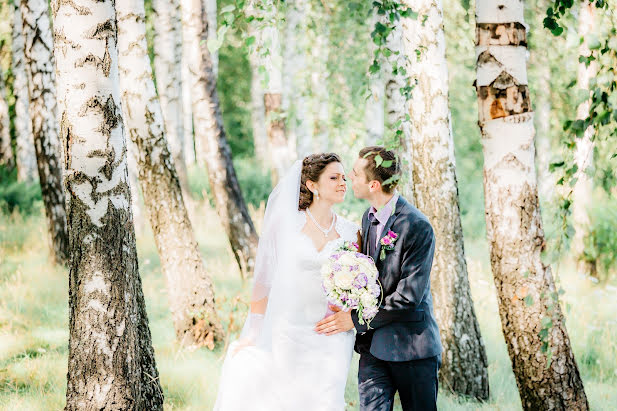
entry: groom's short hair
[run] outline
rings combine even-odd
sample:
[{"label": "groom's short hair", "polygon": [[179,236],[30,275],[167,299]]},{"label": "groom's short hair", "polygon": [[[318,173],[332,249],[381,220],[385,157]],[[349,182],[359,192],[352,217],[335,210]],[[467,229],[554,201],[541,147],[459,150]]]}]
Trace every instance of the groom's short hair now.
[{"label": "groom's short hair", "polygon": [[[396,187],[400,178],[400,167],[398,159],[396,155],[393,151],[389,150],[382,146],[368,146],[359,151],[359,158],[364,158],[368,160],[365,170],[367,181],[377,180],[381,183],[383,192],[388,193],[392,193]],[[381,160],[375,160],[379,158]]]}]

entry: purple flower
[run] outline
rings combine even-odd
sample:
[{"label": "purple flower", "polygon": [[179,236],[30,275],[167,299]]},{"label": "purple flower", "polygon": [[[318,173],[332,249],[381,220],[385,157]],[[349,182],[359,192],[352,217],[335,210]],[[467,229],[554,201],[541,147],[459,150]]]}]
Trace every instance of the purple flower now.
[{"label": "purple flower", "polygon": [[369,290],[373,296],[377,298],[379,296],[380,292],[380,288],[378,284],[377,283],[373,283],[369,286]]},{"label": "purple flower", "polygon": [[334,271],[339,272],[337,271],[341,271],[341,265],[337,263],[334,263],[332,267]]},{"label": "purple flower", "polygon": [[350,266],[349,269],[350,273],[352,271],[357,271],[359,269],[359,265],[353,265],[355,266]]},{"label": "purple flower", "polygon": [[362,317],[366,320],[372,319],[377,313],[378,309],[377,307],[366,307],[368,308],[364,308],[362,313]]},{"label": "purple flower", "polygon": [[359,273],[354,280],[353,284],[354,284],[355,287],[359,289],[366,286],[368,283],[368,278],[366,274],[364,273]]},{"label": "purple flower", "polygon": [[348,300],[348,304],[350,308],[357,308],[358,306],[358,302],[357,300],[353,298],[349,298]]}]

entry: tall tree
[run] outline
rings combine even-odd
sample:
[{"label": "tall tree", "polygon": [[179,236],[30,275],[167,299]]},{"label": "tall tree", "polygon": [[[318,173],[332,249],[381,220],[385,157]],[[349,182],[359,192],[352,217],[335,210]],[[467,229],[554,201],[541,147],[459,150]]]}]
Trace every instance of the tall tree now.
[{"label": "tall tree", "polygon": [[187,62],[190,68],[193,113],[196,139],[201,140],[199,156],[206,166],[217,212],[225,229],[233,251],[241,270],[249,273],[253,273],[258,238],[241,192],[231,157],[231,152],[224,128],[216,86],[216,79],[213,72],[211,58],[207,45],[207,29],[204,24],[204,12],[201,0],[182,0],[183,41],[187,52]]},{"label": "tall tree", "polygon": [[9,109],[6,97],[6,89],[3,74],[0,69],[0,165],[4,165],[12,168],[14,165],[13,151],[10,133],[10,126]]},{"label": "tall tree", "polygon": [[[572,221],[575,232],[572,244],[573,253],[578,265],[579,272],[588,275],[596,275],[595,264],[585,257],[585,250],[584,239],[589,233],[591,223],[589,215],[592,199],[592,180],[586,171],[592,166],[594,142],[593,143],[594,126],[589,126],[584,132],[583,136],[575,141],[574,159],[578,170],[576,174],[576,182],[573,189]],[[586,91],[589,95],[590,81],[596,74],[596,65],[594,61],[587,62],[587,58],[592,54],[589,48],[589,37],[593,34],[595,22],[595,8],[593,2],[579,1],[578,26],[578,34],[580,38],[580,43],[578,53],[583,59],[579,60],[577,75],[577,88]],[[587,118],[591,103],[591,97],[580,104],[577,109],[577,119],[583,120]]]},{"label": "tall tree", "polygon": [[37,177],[37,167],[32,128],[29,111],[29,101],[28,82],[25,67],[24,44],[22,15],[19,6],[19,0],[14,0],[12,8],[13,15],[12,24],[12,54],[13,92],[15,99],[15,116],[14,121],[16,137],[16,161],[19,181],[34,181]]},{"label": "tall tree", "polygon": [[[434,228],[436,239],[436,249],[431,284],[443,349],[440,377],[444,385],[454,392],[482,399],[488,399],[489,393],[487,359],[470,291],[461,224],[455,162],[448,93],[448,71],[446,59],[442,4],[440,0],[404,0],[403,4],[418,13],[417,18],[403,18],[402,23],[403,46],[394,46],[404,50],[409,62],[407,72],[414,87],[409,104],[409,112],[411,127],[409,140],[406,145],[412,150],[413,164],[412,188],[416,205],[429,219]],[[406,64],[393,52],[389,70],[391,77],[388,94],[390,122],[401,122],[405,120],[400,108],[405,106],[405,99],[400,90],[406,84],[399,68]],[[391,33],[394,38],[398,34],[396,29]]]},{"label": "tall tree", "polygon": [[186,189],[188,181],[184,152],[185,148],[184,141],[184,120],[182,108],[182,36],[181,13],[179,0],[153,0],[152,5],[155,19],[153,48],[154,52],[154,67],[158,91],[165,127],[167,139],[182,186]]},{"label": "tall tree", "polygon": [[[251,70],[251,87],[250,91],[251,97],[251,121],[255,154],[260,163],[266,167],[270,168],[270,160],[268,152],[268,137],[266,129],[264,94],[262,82],[263,77],[260,71],[260,59],[257,50],[253,48],[249,53],[248,57]],[[254,37],[256,29],[253,24],[249,24],[249,31]]]},{"label": "tall tree", "polygon": [[182,90],[183,135],[184,155],[187,166],[193,165],[196,160],[196,149],[193,126],[192,103],[192,97],[190,73],[188,62],[188,52],[186,43],[183,39],[182,48],[182,64],[181,68]]},{"label": "tall tree", "polygon": [[283,89],[282,111],[286,114],[286,133],[290,145],[295,146],[298,157],[302,158],[314,152],[312,145],[313,139],[313,132],[312,128],[313,114],[310,110],[309,92],[308,88],[309,82],[307,70],[307,57],[309,50],[310,39],[307,33],[307,16],[310,2],[306,0],[297,0],[286,5],[285,12],[284,41],[282,45],[283,51],[282,71]]},{"label": "tall tree", "polygon": [[[386,69],[381,63],[377,72],[372,74],[369,78],[368,86],[368,90],[370,94],[366,100],[365,113],[365,125],[367,133],[366,145],[374,145],[383,140],[385,131],[385,104],[384,100],[385,92],[385,83],[387,75]],[[379,14],[375,12],[374,8],[370,8],[372,13],[369,25],[370,30],[374,30],[375,26],[383,18]],[[374,42],[370,41],[370,48],[371,56],[373,56],[377,47]],[[381,62],[384,63],[382,57]]]},{"label": "tall tree", "polygon": [[295,150],[290,143],[286,131],[284,113],[282,108],[283,98],[283,90],[282,57],[280,36],[277,15],[278,11],[272,0],[268,0],[259,5],[260,10],[256,11],[257,16],[266,22],[260,30],[256,31],[258,48],[265,71],[264,92],[264,101],[266,121],[266,129],[268,137],[270,156],[271,173],[274,186],[283,175],[296,156]]},{"label": "tall tree", "polygon": [[69,343],[66,410],[96,409],[105,410],[118,409],[163,410],[163,395],[156,367],[138,266],[126,161],[127,150],[121,116],[118,67],[116,17],[113,0],[74,3],[60,0],[54,0],[52,4],[60,118],[60,133],[66,150],[65,165],[71,252],[69,271]]},{"label": "tall tree", "polygon": [[310,17],[312,17],[315,27],[310,33],[312,35],[310,51],[311,91],[313,126],[313,152],[322,152],[327,151],[331,145],[329,129],[329,97],[328,84],[329,70],[328,65],[330,49],[329,39],[330,35],[329,30],[330,11],[326,3],[310,2]]},{"label": "tall tree", "polygon": [[69,256],[69,237],[67,229],[64,192],[62,174],[62,150],[58,136],[57,121],[57,109],[55,77],[53,61],[53,45],[47,0],[21,0],[20,8],[23,23],[22,30],[24,42],[25,70],[27,77],[30,103],[29,108],[41,191],[46,213],[49,239],[55,261],[59,263],[67,263]]},{"label": "tall tree", "polygon": [[178,340],[187,346],[207,345],[213,349],[214,341],[222,338],[223,331],[216,315],[212,283],[205,269],[185,206],[173,159],[166,140],[161,108],[154,86],[149,58],[147,52],[144,1],[140,0],[124,0],[115,4],[118,28],[118,39],[120,83],[126,130],[136,148],[139,178],[161,262],[162,270],[166,277],[171,311]]},{"label": "tall tree", "polygon": [[[205,15],[207,20],[207,24],[208,38],[215,38],[217,34],[217,0],[203,0],[203,7],[205,11]],[[218,49],[212,52],[211,51],[212,65],[215,78],[218,77],[218,72],[219,60]]]},{"label": "tall tree", "polygon": [[548,409],[563,410],[570,409],[585,410],[589,408],[583,386],[571,347],[550,267],[544,264],[541,255],[545,245],[539,206],[535,168],[534,130],[526,69],[527,35],[523,14],[523,0],[492,1],[480,0],[476,4],[476,38],[477,78],[476,85],[484,158],[485,213],[492,269],[496,287],[503,333],[511,360],[523,407],[527,410]]}]

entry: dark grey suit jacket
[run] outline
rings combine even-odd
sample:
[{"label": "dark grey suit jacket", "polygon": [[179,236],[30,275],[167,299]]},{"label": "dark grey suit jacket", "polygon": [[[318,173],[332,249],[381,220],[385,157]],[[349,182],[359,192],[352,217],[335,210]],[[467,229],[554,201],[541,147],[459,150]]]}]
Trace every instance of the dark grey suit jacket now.
[{"label": "dark grey suit jacket", "polygon": [[[390,217],[381,234],[381,239],[390,229],[399,235],[392,251],[385,250],[386,254],[384,261],[379,260],[381,244],[378,245],[373,258],[379,271],[379,280],[383,288],[383,299],[378,312],[370,324],[370,330],[364,325],[359,324],[357,311],[352,310],[351,315],[357,332],[355,350],[361,354],[367,352],[381,360],[399,362],[433,357],[441,354],[442,349],[438,327],[434,317],[430,281],[430,275],[434,253],[435,239],[432,227],[426,216],[400,196],[397,202],[394,213]],[[362,218],[362,252],[368,254],[367,238],[369,225],[367,209]]]}]

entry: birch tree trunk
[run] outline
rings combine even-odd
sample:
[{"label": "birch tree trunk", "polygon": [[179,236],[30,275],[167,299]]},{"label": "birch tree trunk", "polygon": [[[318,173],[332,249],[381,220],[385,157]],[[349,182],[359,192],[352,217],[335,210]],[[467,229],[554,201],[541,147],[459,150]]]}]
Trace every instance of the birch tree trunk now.
[{"label": "birch tree trunk", "polygon": [[0,69],[0,164],[11,168],[15,165],[13,156],[13,152],[10,133],[10,122],[8,106],[6,96],[6,89],[4,79]]},{"label": "birch tree trunk", "polygon": [[183,40],[189,53],[187,59],[190,69],[193,110],[196,136],[201,142],[199,156],[207,167],[210,185],[213,193],[217,212],[225,229],[238,264],[243,273],[253,273],[258,238],[242,195],[232,161],[230,148],[226,138],[216,86],[216,81],[212,69],[211,57],[207,47],[207,32],[202,20],[204,11],[200,0],[182,0]]},{"label": "birch tree trunk", "polygon": [[59,140],[57,126],[57,109],[55,77],[53,62],[53,46],[47,0],[21,0],[20,9],[23,23],[22,30],[24,42],[25,70],[27,77],[30,101],[29,105],[40,186],[47,219],[49,242],[56,263],[64,264],[68,262],[69,254],[69,237],[67,226],[62,171],[62,150]]},{"label": "birch tree trunk", "polygon": [[[203,8],[204,8],[207,21],[207,30],[208,38],[215,38],[217,35],[217,30],[218,26],[217,21],[217,0],[203,0]],[[211,54],[212,62],[212,66],[215,78],[218,78],[219,57],[218,50]]]},{"label": "birch tree trunk", "polygon": [[[410,63],[407,68],[412,84],[416,84],[410,101],[411,135],[407,145],[413,150],[413,180],[412,184],[416,205],[429,219],[434,228],[437,245],[432,273],[431,285],[443,349],[440,379],[446,387],[456,393],[486,400],[489,396],[488,366],[486,354],[475,313],[469,284],[460,215],[453,140],[450,119],[448,91],[448,74],[443,27],[442,5],[440,0],[404,0],[404,4],[418,13],[417,19],[405,18],[402,24],[404,46]],[[392,75],[392,66],[388,67],[390,79],[387,88],[389,123],[404,121],[405,98],[399,90],[406,85],[403,75]],[[405,61],[400,59],[389,63],[404,67]],[[393,45],[394,50],[403,50],[403,46]],[[397,29],[392,34],[395,42]]]},{"label": "birch tree trunk", "polygon": [[[541,200],[551,202],[554,196],[556,182],[549,170],[551,152],[550,133],[551,107],[551,101],[549,91],[551,87],[550,82],[550,66],[548,61],[542,61],[537,63],[539,64],[539,87],[536,122],[538,130],[537,131],[536,146],[538,173],[538,183],[539,195]],[[546,50],[538,50],[536,54],[544,53]]]},{"label": "birch tree trunk", "polygon": [[484,182],[487,234],[503,332],[524,410],[585,410],[589,408],[583,386],[571,347],[550,267],[542,262],[541,254],[545,244],[538,201],[535,161],[533,116],[529,94],[526,65],[527,40],[522,0],[478,0],[476,4],[476,37],[477,79],[476,84],[484,158]]},{"label": "birch tree trunk", "polygon": [[154,50],[154,68],[157,82],[158,94],[165,126],[167,140],[182,187],[188,188],[188,180],[184,152],[184,130],[182,104],[182,37],[181,12],[179,0],[153,0],[152,4],[155,17],[153,46]]},{"label": "birch tree trunk", "polygon": [[[269,168],[270,166],[270,160],[268,150],[268,138],[266,128],[264,97],[264,91],[262,85],[262,76],[259,72],[260,63],[257,51],[251,51],[248,56],[251,69],[251,120],[255,153],[257,158],[262,165]],[[248,28],[252,33],[256,32],[252,26]]]},{"label": "birch tree trunk", "polygon": [[313,146],[315,152],[324,152],[329,150],[329,96],[327,87],[329,75],[328,71],[329,47],[329,26],[328,22],[330,18],[324,4],[318,5],[312,2],[314,20],[319,23],[314,31],[314,38],[311,45],[311,79],[313,118]]},{"label": "birch tree trunk", "polygon": [[264,101],[266,121],[266,129],[268,137],[271,158],[270,163],[272,167],[272,182],[274,187],[295,159],[296,155],[289,142],[286,134],[284,113],[282,109],[282,59],[280,38],[274,14],[276,10],[271,1],[267,1],[265,17],[269,22],[260,32],[262,38],[260,40],[263,58],[267,80],[264,87]]},{"label": "birch tree trunk", "polygon": [[[365,112],[365,125],[367,134],[366,145],[370,146],[374,145],[383,140],[385,131],[385,105],[384,101],[385,91],[385,85],[387,74],[386,70],[380,63],[380,71],[374,74],[369,77],[369,91],[370,95],[366,101]],[[369,29],[372,31],[381,18],[372,7]],[[374,59],[374,53],[377,47],[372,40],[370,43],[370,56]]]},{"label": "birch tree trunk", "polygon": [[188,53],[185,47],[187,47],[183,39],[182,52],[182,64],[181,68],[182,88],[183,139],[185,163],[189,166],[194,164],[196,160],[196,148],[193,130],[192,98],[190,72],[187,60]]},{"label": "birch tree trunk", "polygon": [[13,4],[12,37],[12,70],[14,78],[13,85],[13,93],[15,97],[15,117],[14,121],[16,136],[16,161],[18,172],[18,181],[34,181],[38,178],[38,174],[32,129],[32,123],[30,119],[29,108],[29,101],[28,82],[25,67],[25,63],[23,29],[23,24],[21,11],[19,7],[19,1],[16,0]]},{"label": "birch tree trunk", "polygon": [[54,0],[52,4],[60,115],[60,133],[66,149],[65,168],[70,230],[71,260],[69,272],[69,355],[66,410],[163,410],[163,396],[156,366],[138,267],[128,179],[125,137],[122,124],[119,89],[116,18],[113,0],[76,3]]},{"label": "birch tree trunk", "polygon": [[223,331],[216,314],[213,287],[201,258],[183,198],[173,159],[167,144],[161,110],[154,86],[147,49],[144,0],[124,0],[116,4],[118,35],[120,85],[124,110],[124,120],[127,132],[136,147],[139,178],[161,262],[162,270],[166,278],[171,311],[177,338],[182,344],[192,346],[208,345],[210,349],[214,348],[214,341],[223,338]]},{"label": "birch tree trunk", "polygon": [[307,56],[309,52],[310,42],[307,35],[306,22],[309,5],[307,0],[298,0],[287,5],[284,41],[283,48],[283,68],[282,72],[283,80],[283,110],[286,114],[286,130],[289,144],[293,147],[295,146],[298,158],[302,158],[314,152],[313,145],[313,134],[312,130],[313,116],[310,110],[310,103],[308,93]]},{"label": "birch tree trunk", "polygon": [[[577,179],[573,189],[572,220],[575,233],[572,243],[572,250],[578,265],[578,271],[583,274],[596,276],[595,263],[585,258],[584,249],[584,238],[588,235],[591,223],[589,215],[589,211],[592,201],[592,181],[585,171],[592,165],[594,144],[592,140],[595,128],[591,126],[585,130],[583,137],[575,139],[576,146],[574,155],[575,163],[579,168],[575,175]],[[578,55],[587,57],[591,54],[588,45],[588,37],[594,31],[595,9],[592,3],[579,1],[578,34],[581,39]],[[584,62],[578,62],[577,85],[579,90],[589,90],[590,79],[594,77],[597,70],[594,61],[587,67]],[[588,115],[591,102],[589,98],[577,107],[577,119],[585,119]]]}]

